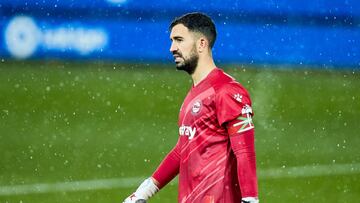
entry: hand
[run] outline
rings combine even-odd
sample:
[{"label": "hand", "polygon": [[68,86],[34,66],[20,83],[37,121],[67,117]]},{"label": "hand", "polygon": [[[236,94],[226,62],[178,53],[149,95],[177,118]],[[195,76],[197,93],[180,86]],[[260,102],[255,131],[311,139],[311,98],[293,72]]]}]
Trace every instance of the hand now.
[{"label": "hand", "polygon": [[245,197],[244,199],[243,197],[241,203],[259,203],[259,201],[257,197]]},{"label": "hand", "polygon": [[134,193],[127,198],[125,199],[123,203],[146,203],[146,199],[147,200],[155,194],[159,189],[154,182],[154,181],[151,177],[147,179],[137,188],[137,189]]},{"label": "hand", "polygon": [[146,200],[144,199],[139,199],[138,196],[137,198],[135,194],[132,194],[132,195],[125,199],[123,203],[146,203]]}]

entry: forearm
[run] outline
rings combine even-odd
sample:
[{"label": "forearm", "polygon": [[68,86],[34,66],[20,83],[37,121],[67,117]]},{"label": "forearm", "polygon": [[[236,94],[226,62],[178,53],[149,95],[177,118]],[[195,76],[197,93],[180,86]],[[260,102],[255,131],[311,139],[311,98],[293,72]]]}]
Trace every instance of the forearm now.
[{"label": "forearm", "polygon": [[160,189],[166,185],[168,183],[179,173],[180,160],[179,149],[177,144],[163,160],[156,170],[153,174],[152,177],[159,188]]},{"label": "forearm", "polygon": [[256,160],[254,142],[254,129],[252,129],[247,131],[240,133],[235,134],[230,137],[231,142],[231,146],[233,150],[237,160],[237,173],[241,191],[242,197],[258,197],[258,188],[256,170]]},{"label": "forearm", "polygon": [[134,203],[140,200],[147,200],[151,197],[169,182],[178,174],[179,170],[179,166],[180,160],[178,143],[164,159],[152,176],[152,177],[148,178],[139,186],[135,192],[124,200],[124,203]]}]

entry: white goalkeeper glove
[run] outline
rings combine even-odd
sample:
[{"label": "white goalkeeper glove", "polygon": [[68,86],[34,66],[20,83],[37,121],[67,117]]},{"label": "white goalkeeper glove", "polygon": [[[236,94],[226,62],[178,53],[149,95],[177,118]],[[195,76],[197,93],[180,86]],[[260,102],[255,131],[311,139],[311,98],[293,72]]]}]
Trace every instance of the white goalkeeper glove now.
[{"label": "white goalkeeper glove", "polygon": [[143,182],[137,189],[134,193],[125,199],[123,203],[138,203],[145,202],[157,192],[159,191],[159,189],[154,182],[151,177],[143,181]]},{"label": "white goalkeeper glove", "polygon": [[258,198],[252,197],[246,197],[241,199],[243,200],[240,202],[245,203],[259,203],[259,202]]}]

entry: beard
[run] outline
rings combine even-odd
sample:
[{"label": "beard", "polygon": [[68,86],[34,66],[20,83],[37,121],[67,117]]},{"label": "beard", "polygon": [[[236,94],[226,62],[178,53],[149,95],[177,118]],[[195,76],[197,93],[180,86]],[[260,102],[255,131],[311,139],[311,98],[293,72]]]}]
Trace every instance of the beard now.
[{"label": "beard", "polygon": [[196,50],[195,46],[194,46],[190,53],[189,57],[187,58],[183,57],[182,54],[178,52],[174,52],[173,54],[177,54],[178,55],[182,58],[183,58],[183,61],[181,62],[176,63],[176,66],[177,70],[183,70],[189,74],[192,75],[195,71],[198,64],[199,56],[196,52]]}]

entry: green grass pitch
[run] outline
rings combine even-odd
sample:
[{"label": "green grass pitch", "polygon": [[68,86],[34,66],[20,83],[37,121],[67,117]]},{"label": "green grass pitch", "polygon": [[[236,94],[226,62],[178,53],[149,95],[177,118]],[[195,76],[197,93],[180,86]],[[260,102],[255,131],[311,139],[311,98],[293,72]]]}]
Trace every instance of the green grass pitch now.
[{"label": "green grass pitch", "polygon": [[[173,65],[104,63],[100,62],[89,63],[69,62],[30,61],[24,62],[6,61],[0,63],[0,187],[26,184],[66,182],[88,180],[149,176],[177,140],[177,119],[179,108],[191,84],[190,78],[183,72],[176,71]],[[268,169],[323,165],[360,164],[360,72],[311,69],[267,68],[227,65],[224,70],[232,75],[248,89],[252,98],[255,115],[257,162],[259,174]],[[302,177],[260,178],[259,183],[260,202],[358,202],[360,198],[360,173],[324,175]],[[9,203],[72,203],[76,202],[103,203],[120,202],[136,188],[133,187],[94,190],[24,194],[0,195],[0,202]],[[148,202],[177,202],[177,183],[171,183]]]}]

